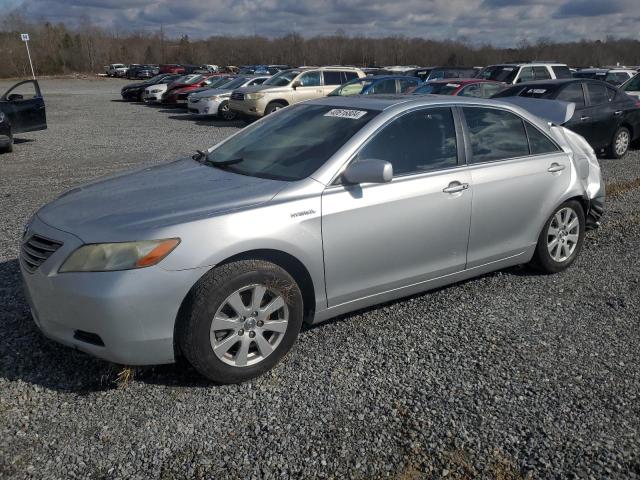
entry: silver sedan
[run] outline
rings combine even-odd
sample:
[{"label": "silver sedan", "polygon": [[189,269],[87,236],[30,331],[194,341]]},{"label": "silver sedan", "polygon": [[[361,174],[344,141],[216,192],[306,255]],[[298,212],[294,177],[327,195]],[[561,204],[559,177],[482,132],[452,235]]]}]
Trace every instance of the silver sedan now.
[{"label": "silver sedan", "polygon": [[586,228],[596,226],[603,209],[604,190],[596,157],[583,138],[516,105],[489,100],[428,96],[420,97],[330,97],[292,106],[260,120],[205,152],[186,159],[109,178],[68,191],[36,213],[25,228],[20,257],[21,271],[35,322],[47,337],[104,359],[130,365],[170,363],[182,355],[205,377],[228,384],[252,378],[273,367],[291,349],[303,322],[316,323],[350,311],[446,285],[509,266],[531,263],[545,273],[568,269],[580,252]]}]

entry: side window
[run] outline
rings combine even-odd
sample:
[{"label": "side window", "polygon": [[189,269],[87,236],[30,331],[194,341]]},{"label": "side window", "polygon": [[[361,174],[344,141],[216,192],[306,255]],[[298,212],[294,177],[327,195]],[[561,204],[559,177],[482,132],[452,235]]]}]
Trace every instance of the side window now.
[{"label": "side window", "polygon": [[464,107],[463,110],[467,125],[471,142],[472,158],[472,163],[478,163],[513,158],[529,155],[529,147],[527,137],[522,119],[510,112],[498,109],[477,107]]},{"label": "side window", "polygon": [[572,83],[562,88],[555,99],[567,102],[571,102],[575,103],[577,107],[581,107],[585,106],[585,101],[584,92],[582,87],[582,83]]},{"label": "side window", "polygon": [[518,79],[518,82],[525,82],[534,80],[534,75],[533,68],[531,67],[523,67],[521,70],[520,75]]},{"label": "side window", "polygon": [[343,83],[342,80],[341,72],[337,71],[324,71],[323,73],[324,81],[324,85],[327,86],[336,85],[340,85]]},{"label": "side window", "polygon": [[267,80],[263,78],[259,78],[252,81],[247,86],[260,85],[265,81]]},{"label": "side window", "polygon": [[473,84],[465,87],[462,90],[459,94],[459,96],[474,97],[482,97],[481,86],[480,84]]},{"label": "side window", "polygon": [[503,90],[505,88],[501,85],[488,83],[483,83],[485,84],[482,84],[483,91],[483,95],[481,95],[485,98],[490,98],[494,95]]},{"label": "side window", "polygon": [[590,100],[591,105],[600,105],[608,102],[606,87],[603,85],[589,82],[587,85],[587,89],[589,94]]},{"label": "side window", "polygon": [[347,82],[355,79],[359,77],[358,76],[356,72],[352,71],[345,71],[340,73],[343,75],[342,82],[342,83],[346,83]]},{"label": "side window", "polygon": [[361,150],[356,156],[356,160],[371,159],[379,159],[389,161],[393,166],[394,176],[399,176],[436,170],[457,166],[457,149],[455,128],[451,108],[430,108],[413,111],[394,120],[375,135]]},{"label": "side window", "polygon": [[386,79],[375,83],[371,88],[368,93],[371,94],[395,94],[396,92],[395,79]]},{"label": "side window", "polygon": [[39,93],[36,89],[34,81],[24,81],[26,82],[21,82],[13,86],[10,90],[5,93],[7,99],[11,101],[16,101],[27,100],[35,98],[41,95]]},{"label": "side window", "polygon": [[551,79],[551,76],[549,72],[546,67],[542,66],[537,66],[539,67],[534,67],[534,72],[536,81],[537,80],[542,80]]},{"label": "side window", "polygon": [[554,142],[553,142],[543,133],[537,128],[528,122],[524,121],[527,134],[529,141],[530,150],[532,155],[551,153],[561,151]]},{"label": "side window", "polygon": [[557,79],[572,78],[572,75],[570,69],[566,66],[552,66],[552,69]]},{"label": "side window", "polygon": [[417,87],[418,83],[416,80],[406,79],[400,79],[398,80],[399,88],[399,93],[409,93],[411,92]]},{"label": "side window", "polygon": [[300,83],[302,87],[309,87],[320,86],[320,71],[310,71],[312,72],[307,72],[301,75],[299,79]]}]

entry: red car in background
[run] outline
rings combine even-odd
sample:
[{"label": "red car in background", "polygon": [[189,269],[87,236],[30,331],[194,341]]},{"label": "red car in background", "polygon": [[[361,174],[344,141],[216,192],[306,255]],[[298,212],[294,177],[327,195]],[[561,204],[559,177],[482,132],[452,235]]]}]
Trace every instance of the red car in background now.
[{"label": "red car in background", "polygon": [[446,79],[429,81],[415,89],[412,94],[430,94],[489,98],[507,87],[505,83],[475,78],[463,79],[454,78],[452,79]]},{"label": "red car in background", "polygon": [[161,103],[164,105],[178,105],[182,104],[186,106],[188,94],[197,89],[208,86],[216,78],[223,74],[209,74],[203,75],[193,74],[184,76],[180,81],[170,84],[166,92],[162,94]]},{"label": "red car in background", "polygon": [[186,70],[184,66],[176,64],[164,64],[159,66],[159,73],[164,74],[162,73],[171,74],[182,74],[186,73]]}]

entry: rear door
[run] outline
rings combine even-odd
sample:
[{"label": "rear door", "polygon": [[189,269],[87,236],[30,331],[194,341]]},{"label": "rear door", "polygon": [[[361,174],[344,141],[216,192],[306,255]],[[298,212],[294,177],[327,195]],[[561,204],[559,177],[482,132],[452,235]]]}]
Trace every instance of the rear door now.
[{"label": "rear door", "polygon": [[323,78],[323,89],[324,95],[327,95],[337,88],[338,86],[342,84],[345,77],[344,72],[338,71],[326,71],[326,70],[322,72]]},{"label": "rear door", "polygon": [[543,225],[569,184],[571,173],[569,156],[541,131],[512,112],[495,107],[474,106],[462,108],[469,147],[469,168],[473,193],[473,200],[467,263],[467,269],[490,263],[522,256],[524,261],[535,245]]},{"label": "rear door", "polygon": [[17,133],[42,130],[47,129],[45,105],[37,80],[29,80],[20,82],[11,87],[0,99],[7,117],[11,126],[12,133]]},{"label": "rear door", "polygon": [[471,192],[467,170],[463,158],[462,135],[458,134],[451,108],[433,107],[406,112],[392,120],[368,140],[352,161],[375,159],[390,161],[394,170],[392,182],[379,184],[344,185],[339,182],[326,188],[322,198],[322,225],[328,306],[334,306],[410,285],[463,270],[465,265],[471,206]]},{"label": "rear door", "polygon": [[593,126],[591,117],[591,113],[587,104],[585,92],[587,92],[582,82],[572,82],[563,86],[555,96],[555,99],[575,104],[575,109],[573,117],[569,121],[564,124],[564,126],[581,135],[590,143],[592,138]]},{"label": "rear door", "polygon": [[[590,144],[595,147],[604,147],[609,145],[620,122],[623,109],[616,110],[616,106],[614,100],[615,94],[615,90],[601,83],[586,81],[589,108],[588,109],[592,130]],[[614,96],[609,93],[610,90],[614,92]]]}]

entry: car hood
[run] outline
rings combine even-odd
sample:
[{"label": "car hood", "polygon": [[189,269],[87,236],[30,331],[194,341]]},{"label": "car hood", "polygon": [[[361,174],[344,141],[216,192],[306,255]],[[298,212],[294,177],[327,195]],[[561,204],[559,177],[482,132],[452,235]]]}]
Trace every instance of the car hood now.
[{"label": "car hood", "polygon": [[87,242],[123,241],[129,238],[142,238],[166,227],[177,225],[268,202],[288,183],[286,182],[246,176],[203,165],[191,159],[184,159],[170,163],[146,168],[110,177],[70,190],[40,209],[37,214],[40,219],[51,226],[75,235]]},{"label": "car hood", "polygon": [[192,95],[197,98],[206,97],[216,95],[225,95],[223,94],[229,95],[231,94],[231,90],[219,88],[214,88],[212,89],[208,89],[200,90],[193,94]]},{"label": "car hood", "polygon": [[260,92],[258,91],[268,90],[275,93],[282,92],[287,92],[291,90],[288,86],[281,87],[281,86],[277,87],[269,85],[255,85],[257,86],[244,87],[234,90],[245,94],[249,93]]}]

